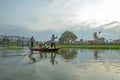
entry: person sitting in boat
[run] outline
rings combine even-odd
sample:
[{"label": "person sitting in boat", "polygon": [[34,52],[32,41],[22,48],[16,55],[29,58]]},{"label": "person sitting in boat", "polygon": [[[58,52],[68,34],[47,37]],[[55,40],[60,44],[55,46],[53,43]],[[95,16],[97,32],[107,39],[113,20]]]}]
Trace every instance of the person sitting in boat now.
[{"label": "person sitting in boat", "polygon": [[39,43],[38,42],[37,49],[41,49],[41,46],[43,46]]},{"label": "person sitting in boat", "polygon": [[55,43],[55,39],[58,38],[53,35],[52,36],[51,39],[51,48],[55,48],[56,47]]},{"label": "person sitting in boat", "polygon": [[43,44],[42,49],[48,49],[49,47],[45,42],[44,45]]}]

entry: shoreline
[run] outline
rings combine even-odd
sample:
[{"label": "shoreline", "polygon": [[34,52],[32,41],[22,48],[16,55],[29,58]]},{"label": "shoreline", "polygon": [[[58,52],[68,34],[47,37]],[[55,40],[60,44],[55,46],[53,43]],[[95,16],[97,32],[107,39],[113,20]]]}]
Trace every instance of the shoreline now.
[{"label": "shoreline", "polygon": [[120,49],[120,45],[58,45],[62,48],[75,48],[88,49]]}]

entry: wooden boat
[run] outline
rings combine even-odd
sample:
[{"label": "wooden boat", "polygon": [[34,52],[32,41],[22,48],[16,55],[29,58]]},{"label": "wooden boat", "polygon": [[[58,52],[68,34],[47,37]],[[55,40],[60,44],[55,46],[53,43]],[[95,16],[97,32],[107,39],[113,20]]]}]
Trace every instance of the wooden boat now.
[{"label": "wooden boat", "polygon": [[39,49],[35,48],[31,48],[30,50],[37,51],[49,51],[47,52],[52,51],[57,51],[61,48],[45,48]]}]

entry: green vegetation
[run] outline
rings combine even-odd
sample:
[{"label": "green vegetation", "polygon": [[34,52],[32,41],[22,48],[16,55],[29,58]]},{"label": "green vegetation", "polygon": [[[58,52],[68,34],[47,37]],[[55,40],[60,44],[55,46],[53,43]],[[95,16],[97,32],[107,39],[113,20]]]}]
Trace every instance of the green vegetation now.
[{"label": "green vegetation", "polygon": [[73,32],[69,31],[65,31],[61,36],[59,39],[59,43],[62,44],[70,44],[74,41],[76,41],[77,37]]},{"label": "green vegetation", "polygon": [[20,43],[13,41],[15,42],[9,41],[0,41],[0,46],[1,46],[0,50],[8,49],[11,50],[22,50],[24,46],[28,46],[28,44],[26,43],[24,44]]},{"label": "green vegetation", "polygon": [[5,49],[16,50],[22,50],[24,48],[22,47],[14,46],[10,46]]},{"label": "green vegetation", "polygon": [[88,49],[120,49],[120,45],[60,45],[61,48],[75,48]]},{"label": "green vegetation", "polygon": [[13,50],[22,50],[23,48],[22,47],[10,46],[11,47],[6,47],[0,48],[0,50],[6,50],[4,49]]}]

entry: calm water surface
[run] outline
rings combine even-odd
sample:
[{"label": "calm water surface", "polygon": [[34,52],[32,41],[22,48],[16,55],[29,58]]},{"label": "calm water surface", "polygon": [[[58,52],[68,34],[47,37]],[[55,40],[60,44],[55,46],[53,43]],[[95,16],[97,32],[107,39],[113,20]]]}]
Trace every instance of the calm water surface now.
[{"label": "calm water surface", "polygon": [[120,80],[120,50],[115,50],[99,49],[101,50],[93,49],[82,49],[71,48],[67,49],[61,49],[60,51],[56,52],[51,52],[47,53],[43,52],[33,52],[34,54],[30,56],[30,51],[27,49],[26,49],[22,51],[11,51],[7,50],[3,51],[0,51],[0,80]]}]

